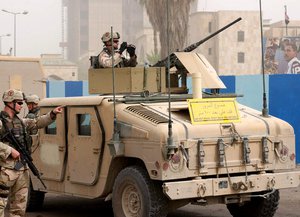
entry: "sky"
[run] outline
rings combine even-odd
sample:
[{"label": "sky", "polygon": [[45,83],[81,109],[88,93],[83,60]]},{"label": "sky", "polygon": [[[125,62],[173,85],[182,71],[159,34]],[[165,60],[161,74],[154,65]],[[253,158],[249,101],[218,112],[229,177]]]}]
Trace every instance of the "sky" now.
[{"label": "sky", "polygon": [[3,12],[2,9],[17,13],[23,13],[23,11],[28,11],[27,15],[20,14],[16,15],[16,55],[19,56],[38,57],[42,54],[49,53],[47,54],[61,53],[61,49],[59,47],[59,43],[61,40],[61,0],[0,0],[0,35],[12,34],[10,37],[1,37],[1,51],[3,54],[7,54],[10,48],[14,46],[14,15]]},{"label": "sky", "polygon": [[[61,0],[0,0],[0,35],[12,34],[10,37],[1,37],[0,53],[7,54],[10,48],[14,48],[14,15],[3,12],[2,9],[13,12],[20,13],[24,11],[28,11],[28,14],[24,15],[22,14],[16,15],[16,25],[17,29],[16,38],[16,52],[17,56],[38,57],[42,54],[48,54],[61,53],[61,48],[58,46],[61,41]],[[300,15],[299,11],[300,5],[300,0],[261,0],[263,13],[263,19],[270,19],[274,22],[284,19],[284,5],[287,5],[288,14],[291,20],[300,20]],[[259,10],[259,0],[200,0],[198,6],[198,11],[240,10]]]}]

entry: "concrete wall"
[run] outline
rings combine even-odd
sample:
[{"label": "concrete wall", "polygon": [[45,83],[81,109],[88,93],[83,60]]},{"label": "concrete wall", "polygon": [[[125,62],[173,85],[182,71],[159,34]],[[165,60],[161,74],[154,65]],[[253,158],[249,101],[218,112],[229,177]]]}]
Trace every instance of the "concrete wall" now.
[{"label": "concrete wall", "polygon": [[47,93],[47,97],[64,97],[64,96],[68,97],[81,96],[85,96],[89,95],[88,90],[88,82],[86,81],[47,81],[47,89],[46,87]]}]

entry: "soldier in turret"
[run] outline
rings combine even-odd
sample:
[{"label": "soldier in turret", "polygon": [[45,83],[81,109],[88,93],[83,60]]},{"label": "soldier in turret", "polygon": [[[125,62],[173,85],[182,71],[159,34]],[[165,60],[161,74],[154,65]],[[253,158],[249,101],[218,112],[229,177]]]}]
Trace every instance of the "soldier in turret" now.
[{"label": "soldier in turret", "polygon": [[[119,44],[120,35],[118,32],[114,32],[112,37],[110,32],[105,32],[107,33],[104,33],[101,39],[104,44],[104,48],[103,49],[99,55],[99,64],[101,68],[113,67],[112,55],[112,51],[114,48],[114,66],[117,67],[135,67],[137,64],[137,57],[135,53],[135,46],[131,44],[127,45],[127,42],[123,42],[118,50]],[[128,53],[130,58],[129,59],[124,56],[123,53],[126,49]]]},{"label": "soldier in turret", "polygon": [[7,204],[7,197],[10,196],[9,217],[24,217],[27,203],[29,180],[29,173],[27,164],[24,161],[20,153],[7,137],[8,133],[12,134],[20,144],[26,148],[26,141],[28,130],[43,128],[55,121],[56,115],[62,112],[62,107],[57,107],[50,112],[35,119],[31,119],[27,118],[21,119],[17,116],[22,108],[23,104],[24,96],[22,92],[18,90],[11,89],[4,92],[2,99],[4,103],[4,108],[0,115],[0,168],[1,166],[0,175],[0,217],[4,217],[4,210]]}]

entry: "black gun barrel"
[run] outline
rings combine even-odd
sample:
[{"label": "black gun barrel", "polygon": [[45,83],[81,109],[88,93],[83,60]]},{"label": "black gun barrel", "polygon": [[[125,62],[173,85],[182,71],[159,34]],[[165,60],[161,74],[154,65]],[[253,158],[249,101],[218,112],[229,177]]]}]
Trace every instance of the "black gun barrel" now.
[{"label": "black gun barrel", "polygon": [[25,148],[25,146],[21,144],[20,143],[15,137],[11,131],[7,131],[9,132],[2,138],[6,138],[14,147],[20,154],[21,155],[21,159],[26,162],[28,166],[32,172],[40,181],[44,187],[46,190],[47,188],[45,184],[41,178],[40,173],[36,167],[32,162],[33,160],[31,156],[27,151]]},{"label": "black gun barrel", "polygon": [[216,35],[228,28],[234,24],[238,22],[243,19],[240,17],[238,18],[225,26],[208,36],[198,42],[195,43],[187,47],[182,51],[185,52],[189,52],[197,48],[197,47],[205,42]]},{"label": "black gun barrel", "polygon": [[[195,49],[200,45],[202,44],[211,38],[228,28],[234,24],[238,22],[243,19],[240,17],[238,18],[220,29],[210,35],[199,41],[195,43],[188,46],[189,47],[184,48],[182,52],[190,52]],[[157,62],[157,63],[152,66],[156,67],[162,67],[167,65],[168,57],[166,57],[166,58],[162,60]],[[170,68],[174,66],[175,66],[176,59],[177,59],[173,52],[171,55],[170,53]]]}]

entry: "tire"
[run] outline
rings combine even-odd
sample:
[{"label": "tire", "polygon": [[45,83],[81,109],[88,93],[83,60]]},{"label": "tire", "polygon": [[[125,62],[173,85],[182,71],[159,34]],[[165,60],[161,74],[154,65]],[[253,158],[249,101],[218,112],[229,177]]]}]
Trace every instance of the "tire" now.
[{"label": "tire", "polygon": [[26,211],[31,212],[41,210],[43,205],[45,196],[45,192],[37,191],[33,190],[33,187],[31,182],[30,180],[30,185],[28,190],[28,194],[27,205]]},{"label": "tire", "polygon": [[[278,207],[279,203],[280,196],[278,190],[275,190],[275,191],[267,196],[267,198],[257,197],[253,197],[250,202],[246,202],[242,205],[238,204],[228,204],[227,207],[229,211],[233,217],[273,217]],[[261,194],[268,193],[266,192],[261,192]]]},{"label": "tire", "polygon": [[119,173],[115,181],[113,188],[112,200],[112,204],[114,215],[116,217],[163,217],[167,216],[168,209],[167,208],[168,201],[166,197],[162,191],[162,186],[150,180],[147,172],[143,168],[136,166],[132,166],[124,169]]}]

